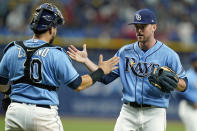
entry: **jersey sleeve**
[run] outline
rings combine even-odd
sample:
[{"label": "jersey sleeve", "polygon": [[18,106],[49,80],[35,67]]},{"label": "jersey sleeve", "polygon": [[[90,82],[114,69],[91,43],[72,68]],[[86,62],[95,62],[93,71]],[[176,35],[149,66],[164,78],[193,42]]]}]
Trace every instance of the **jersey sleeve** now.
[{"label": "jersey sleeve", "polygon": [[7,53],[5,54],[4,55],[0,63],[0,76],[6,78],[8,78],[8,73],[9,75],[8,68],[7,62],[8,63],[7,57]]},{"label": "jersey sleeve", "polygon": [[196,83],[195,79],[194,82],[191,77],[195,77],[194,78],[196,77],[191,75],[192,74],[188,75],[187,73],[188,81],[188,88],[186,92],[178,92],[178,93],[182,98],[187,100],[188,101],[192,103],[197,103],[197,94],[196,96],[197,92],[197,88],[195,83]]},{"label": "jersey sleeve", "polygon": [[188,101],[193,103],[197,103],[197,97],[196,92],[197,94],[197,88],[189,82],[188,81],[188,86],[189,88],[187,92],[185,93],[180,93],[184,99],[188,100]]},{"label": "jersey sleeve", "polygon": [[8,70],[8,66],[7,62],[8,64],[7,56],[8,54],[7,53],[5,54],[4,55],[0,63],[0,84],[7,84],[9,80],[9,75],[8,77],[9,72]]},{"label": "jersey sleeve", "polygon": [[13,61],[9,58],[14,58],[12,56],[14,52],[13,50],[9,51],[7,50],[13,48],[14,44],[14,41],[13,41],[8,44],[6,46],[3,51],[4,54],[1,60],[0,65],[0,77],[2,77],[6,79],[9,79],[9,68],[10,62]]},{"label": "jersey sleeve", "polygon": [[65,52],[61,52],[57,55],[56,56],[55,61],[55,65],[56,73],[57,77],[60,82],[62,86],[66,86],[67,85],[76,79],[79,75],[73,66],[69,57]]},{"label": "jersey sleeve", "polygon": [[173,52],[172,54],[171,52],[171,56],[170,54],[167,61],[168,62],[167,66],[177,73],[177,74],[179,77],[180,78],[185,78],[186,76],[186,74],[183,67],[182,66],[180,59],[177,53]]},{"label": "jersey sleeve", "polygon": [[112,82],[114,80],[120,76],[118,75],[113,72],[109,73],[108,75],[104,75],[101,80],[100,82],[105,83],[103,84],[108,84]]}]

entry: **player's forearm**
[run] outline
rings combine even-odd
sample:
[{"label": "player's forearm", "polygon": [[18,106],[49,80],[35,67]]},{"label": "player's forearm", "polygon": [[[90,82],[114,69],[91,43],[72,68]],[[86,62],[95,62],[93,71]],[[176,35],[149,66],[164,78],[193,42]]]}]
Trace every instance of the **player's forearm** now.
[{"label": "player's forearm", "polygon": [[77,91],[81,91],[89,87],[93,84],[93,81],[91,77],[89,76],[91,75],[84,75],[82,76],[81,77],[82,81],[80,85],[76,90]]},{"label": "player's forearm", "polygon": [[88,57],[84,63],[87,68],[92,72],[96,71],[98,68],[98,66],[92,62]]},{"label": "player's forearm", "polygon": [[186,84],[185,80],[181,79],[180,78],[176,89],[176,90],[181,91],[185,91],[186,89]]},{"label": "player's forearm", "polygon": [[100,68],[98,69],[92,73],[88,75],[85,75],[81,76],[81,83],[78,87],[78,88],[74,90],[79,91],[86,89],[96,82],[96,81],[100,81],[104,75],[104,73],[103,69]]}]

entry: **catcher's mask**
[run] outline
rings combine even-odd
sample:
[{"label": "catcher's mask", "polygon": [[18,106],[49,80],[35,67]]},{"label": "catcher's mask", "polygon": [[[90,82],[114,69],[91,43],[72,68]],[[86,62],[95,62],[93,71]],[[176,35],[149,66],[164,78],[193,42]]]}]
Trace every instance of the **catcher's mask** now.
[{"label": "catcher's mask", "polygon": [[40,33],[44,32],[48,30],[52,27],[57,27],[59,25],[63,25],[64,23],[64,19],[61,12],[60,11],[56,6],[51,4],[52,3],[45,3],[41,5],[36,9],[36,10],[33,16],[33,18],[31,22],[30,27],[34,32],[35,33]]}]

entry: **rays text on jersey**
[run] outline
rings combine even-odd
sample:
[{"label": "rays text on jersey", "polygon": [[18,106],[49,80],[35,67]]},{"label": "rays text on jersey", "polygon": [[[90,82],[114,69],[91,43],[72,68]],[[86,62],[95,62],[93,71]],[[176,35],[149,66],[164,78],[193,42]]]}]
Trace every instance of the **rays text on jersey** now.
[{"label": "rays text on jersey", "polygon": [[130,58],[126,57],[125,71],[128,72],[132,71],[136,76],[143,77],[148,77],[150,74],[154,69],[155,68],[159,67],[159,65],[154,63],[140,62],[139,62],[134,58]]}]

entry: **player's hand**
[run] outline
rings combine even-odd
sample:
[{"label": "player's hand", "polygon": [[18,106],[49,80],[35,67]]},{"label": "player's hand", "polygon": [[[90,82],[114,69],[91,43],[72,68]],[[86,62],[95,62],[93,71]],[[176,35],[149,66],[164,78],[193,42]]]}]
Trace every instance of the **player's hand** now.
[{"label": "player's hand", "polygon": [[85,63],[88,58],[88,56],[86,48],[86,44],[83,44],[83,50],[82,51],[78,50],[75,46],[71,45],[68,47],[68,50],[70,51],[67,51],[68,55],[74,60],[81,63]]},{"label": "player's hand", "polygon": [[106,61],[103,61],[103,57],[101,54],[99,57],[99,66],[98,64],[99,68],[101,68],[103,70],[104,74],[108,74],[112,71],[119,68],[117,67],[119,66],[114,66],[117,65],[119,62],[119,57],[115,56]]}]

